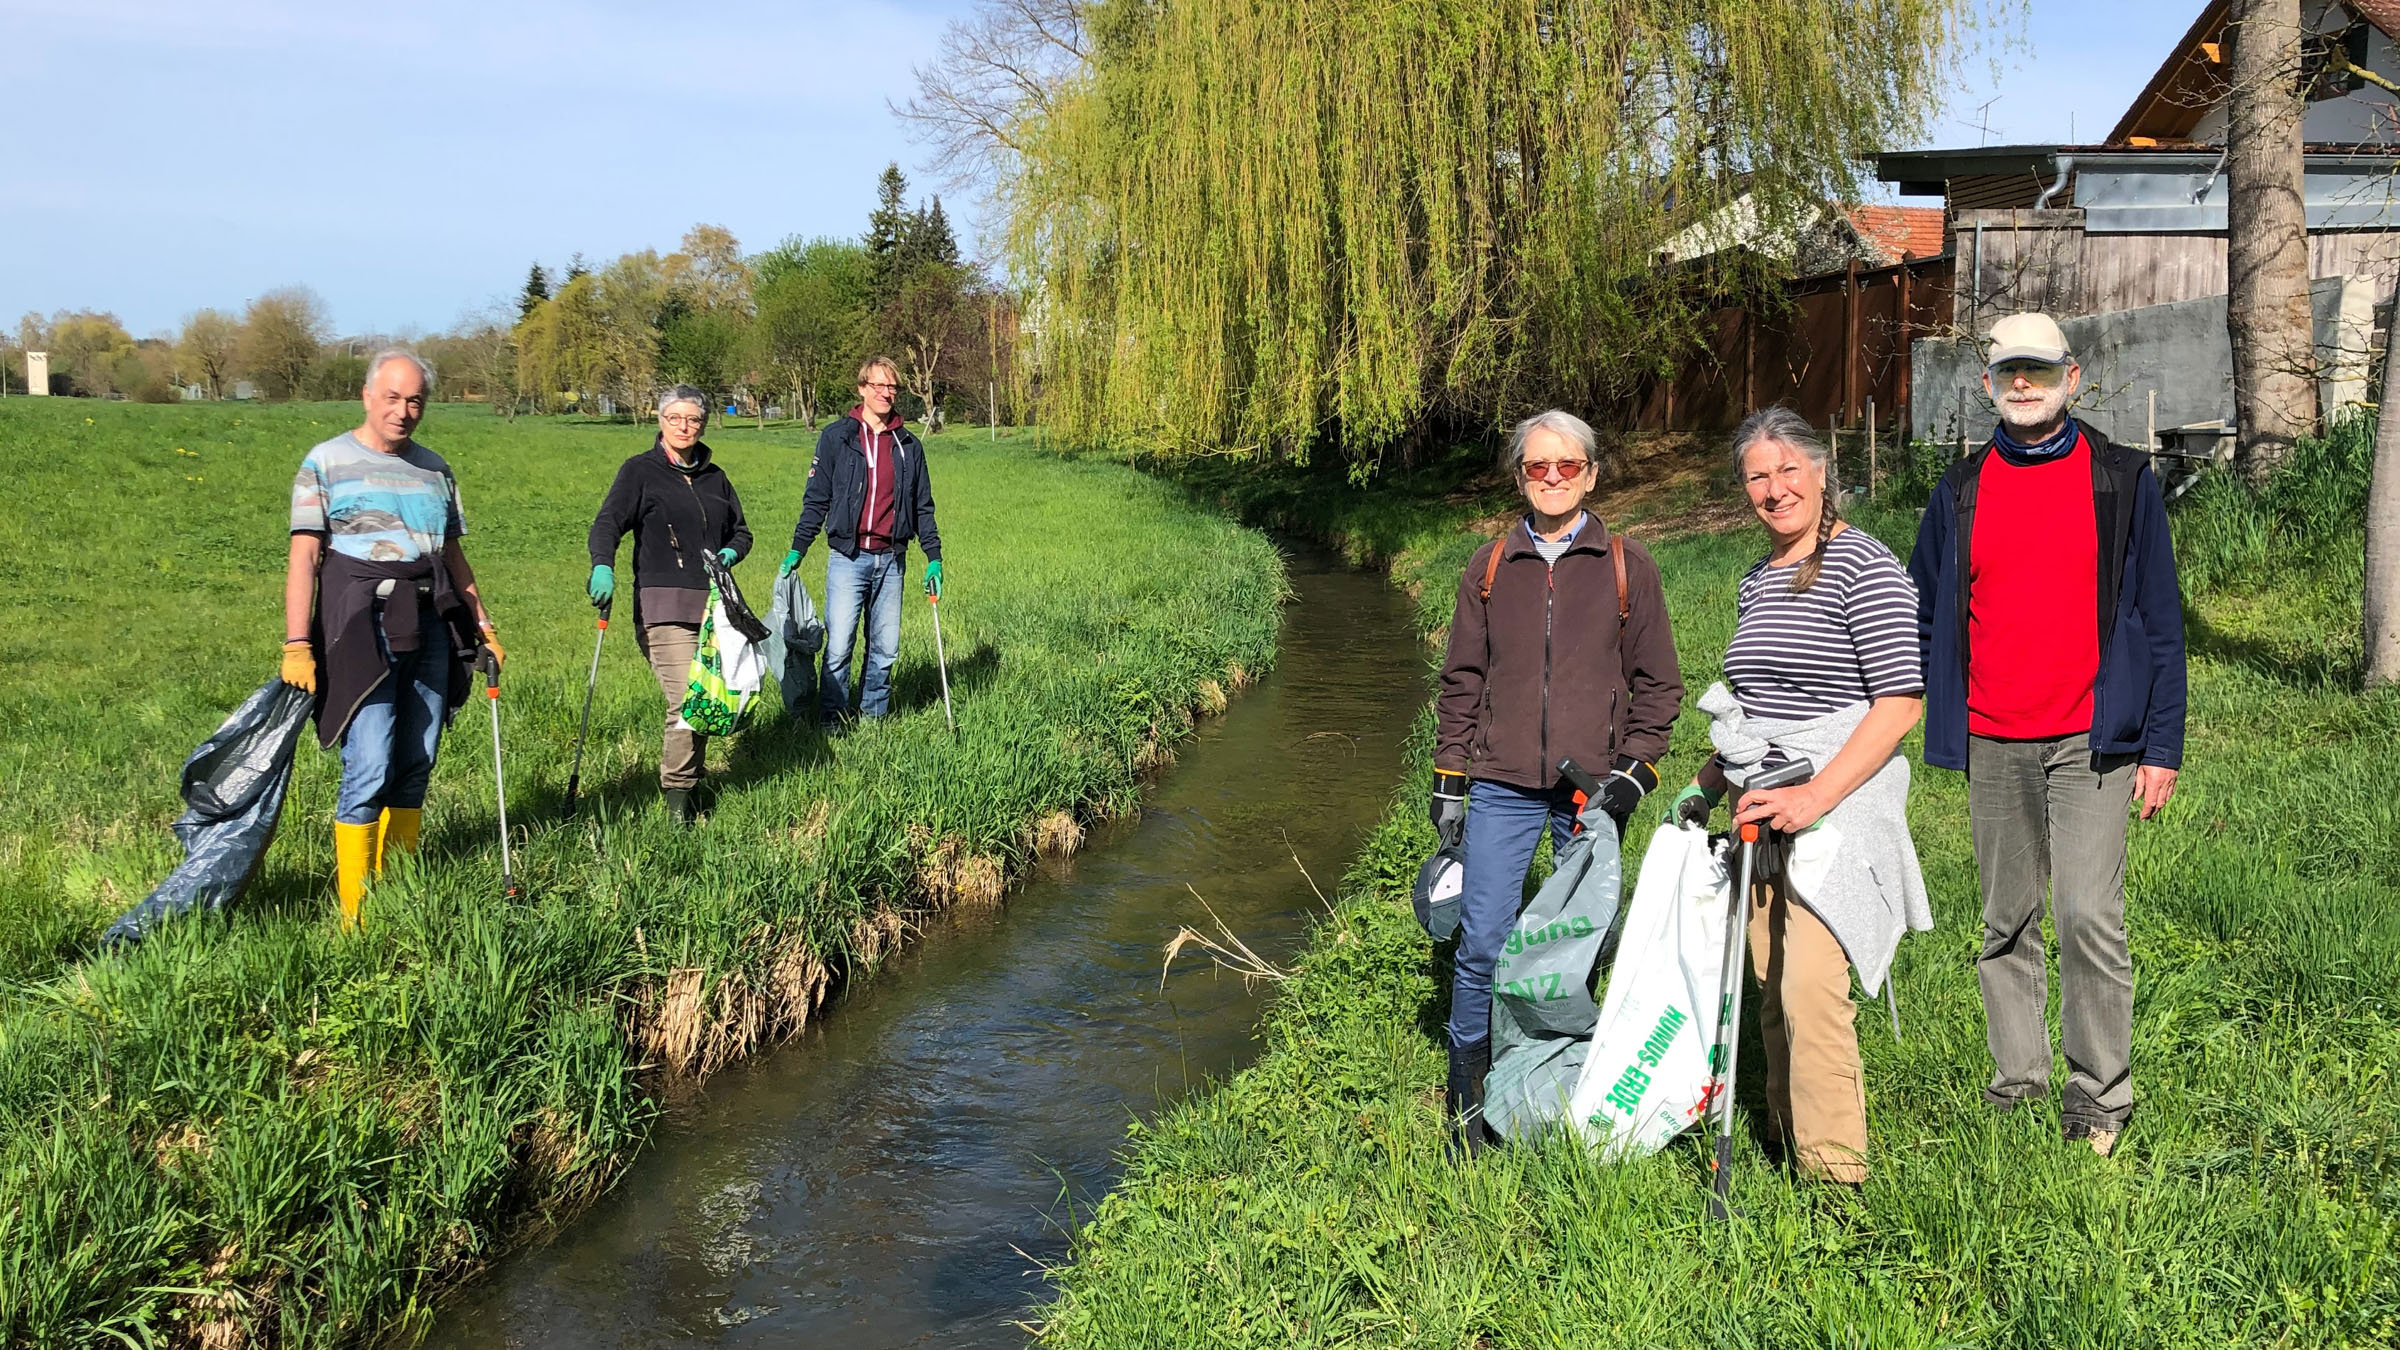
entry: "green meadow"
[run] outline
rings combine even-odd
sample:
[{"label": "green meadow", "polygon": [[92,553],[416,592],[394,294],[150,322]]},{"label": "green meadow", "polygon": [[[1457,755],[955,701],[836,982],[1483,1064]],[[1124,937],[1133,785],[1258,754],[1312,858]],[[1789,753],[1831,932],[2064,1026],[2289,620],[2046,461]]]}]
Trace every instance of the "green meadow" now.
[{"label": "green meadow", "polygon": [[[338,763],[305,738],[278,840],[237,908],[178,924],[127,954],[96,952],[95,936],[172,867],[179,763],[276,665],[290,478],[304,449],[355,421],[353,405],[146,407],[89,400],[0,402],[0,436],[18,463],[0,523],[10,579],[0,595],[0,1253],[0,1344],[332,1344],[425,1325],[430,1298],[516,1239],[603,1189],[641,1146],[661,1092],[794,1032],[944,905],[995,902],[1036,852],[1072,850],[1084,821],[1125,810],[1177,738],[1271,660],[1284,574],[1266,540],[1122,465],[1067,462],[979,432],[936,438],[929,448],[948,561],[943,621],[960,736],[944,729],[929,616],[910,579],[894,717],[836,742],[771,715],[710,749],[714,812],[690,831],[668,825],[654,805],[661,700],[624,622],[608,634],[576,818],[560,810],[595,627],[582,593],[588,521],[620,461],[650,444],[647,429],[437,405],[419,435],[457,471],[469,525],[466,545],[510,656],[500,700],[519,901],[502,898],[486,709],[463,709],[435,772],[422,859],[397,863],[369,893],[362,934],[336,928],[329,824]],[[758,539],[739,576],[761,607],[799,507],[813,432],[721,425],[712,436]],[[823,548],[804,567],[821,602]]]},{"label": "green meadow", "polygon": [[[1059,1347],[1578,1346],[2385,1346],[2400,1342],[2400,849],[2400,806],[2384,771],[2400,747],[2400,696],[2356,692],[2366,429],[2356,424],[2318,444],[2263,493],[2216,480],[2174,508],[2192,648],[2190,749],[2177,796],[2163,819],[2133,825],[2127,902],[2136,980],[2135,1117],[2112,1159],[2061,1144],[2055,1109],[1998,1117],[1978,1097],[1989,1071],[1975,970],[1981,928],[1961,775],[1918,768],[1910,819],[1936,905],[1937,929],[1904,942],[1896,966],[1902,1036],[1869,1004],[1857,1018],[1868,1077],[1872,1178],[1854,1198],[1794,1180],[1743,1139],[1734,1185],[1748,1216],[1729,1228],[1706,1220],[1707,1154],[1694,1135],[1632,1165],[1603,1166],[1564,1140],[1451,1162],[1440,1112],[1447,991],[1406,905],[1409,881],[1434,840],[1423,814],[1431,715],[1420,724],[1418,763],[1269,1013],[1260,1063],[1132,1134],[1124,1183],[1083,1226],[1039,1321]],[[1460,568],[1505,499],[1455,462],[1361,493],[1295,477],[1215,475],[1197,485],[1242,510],[1383,557],[1417,596],[1435,660]],[[1740,575],[1765,547],[1756,529],[1662,537],[1656,544],[1692,697],[1717,676]],[[1685,782],[1705,751],[1704,721],[1687,704],[1666,779]],[[1915,514],[1888,504],[1854,514],[1906,556]],[[1755,1122],[1762,1098],[1753,1030],[1740,1095]],[[1637,818],[1628,858],[1645,846],[1656,810]]]}]

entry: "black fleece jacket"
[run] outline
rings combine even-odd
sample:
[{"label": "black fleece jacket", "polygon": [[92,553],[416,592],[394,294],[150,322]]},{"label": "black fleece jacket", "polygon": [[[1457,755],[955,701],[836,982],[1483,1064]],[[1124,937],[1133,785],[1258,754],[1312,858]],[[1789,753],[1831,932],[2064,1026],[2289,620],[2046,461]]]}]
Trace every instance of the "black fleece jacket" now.
[{"label": "black fleece jacket", "polygon": [[709,583],[701,555],[731,546],[738,558],[748,554],[752,541],[737,494],[704,442],[693,445],[689,468],[676,467],[660,443],[624,462],[591,527],[587,546],[592,565],[613,565],[617,544],[629,529],[634,535],[634,584],[638,587],[666,587],[706,591]]}]

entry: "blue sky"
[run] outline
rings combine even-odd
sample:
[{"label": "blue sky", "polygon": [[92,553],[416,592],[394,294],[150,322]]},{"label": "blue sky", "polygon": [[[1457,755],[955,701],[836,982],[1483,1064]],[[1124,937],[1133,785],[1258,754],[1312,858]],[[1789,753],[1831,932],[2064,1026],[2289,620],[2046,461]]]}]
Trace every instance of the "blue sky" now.
[{"label": "blue sky", "polygon": [[[693,222],[722,223],[754,250],[792,234],[857,234],[882,165],[897,158],[924,194],[937,186],[915,169],[922,152],[887,110],[965,0],[850,0],[837,4],[705,0],[674,6],[600,0],[420,0],[378,7],[297,0],[0,0],[0,87],[9,90],[8,171],[0,176],[0,324],[28,310],[113,310],[137,336],[170,329],[202,305],[234,309],[261,291],[297,282],[317,289],[341,332],[434,330],[519,287],[528,264],[671,246]],[[1991,144],[2102,135],[2197,12],[2200,0],[2031,0],[2020,47],[1968,65],[1933,142],[1976,144],[1977,105],[1990,97]]]}]

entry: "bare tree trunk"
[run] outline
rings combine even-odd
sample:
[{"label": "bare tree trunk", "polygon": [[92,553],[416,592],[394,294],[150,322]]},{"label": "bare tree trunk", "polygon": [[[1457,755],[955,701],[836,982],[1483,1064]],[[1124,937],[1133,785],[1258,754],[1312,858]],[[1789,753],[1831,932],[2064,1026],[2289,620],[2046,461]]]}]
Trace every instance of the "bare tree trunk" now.
[{"label": "bare tree trunk", "polygon": [[2365,579],[2363,605],[2365,682],[2369,687],[2400,682],[2400,409],[2394,406],[2400,399],[2400,336],[2387,335],[2386,360],[2365,526]]},{"label": "bare tree trunk", "polygon": [[2231,41],[2227,178],[2229,194],[2229,270],[2228,323],[2234,378],[2237,467],[2255,483],[2288,456],[2294,439],[2313,430],[2316,422],[2312,312],[2309,298],[2302,137],[2306,104],[2300,86],[2301,36],[2299,0],[2233,0],[2228,29]]}]

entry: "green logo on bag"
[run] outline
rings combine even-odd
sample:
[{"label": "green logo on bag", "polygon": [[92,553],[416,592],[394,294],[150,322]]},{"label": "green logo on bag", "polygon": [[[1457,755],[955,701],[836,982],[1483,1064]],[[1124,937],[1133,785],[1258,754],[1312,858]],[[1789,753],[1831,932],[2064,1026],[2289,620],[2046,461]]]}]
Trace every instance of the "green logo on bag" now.
[{"label": "green logo on bag", "polygon": [[1507,954],[1515,955],[1530,947],[1542,945],[1572,937],[1587,936],[1594,931],[1594,925],[1588,917],[1578,915],[1570,920],[1556,921],[1526,929],[1512,930],[1504,947]]},{"label": "green logo on bag", "polygon": [[[1606,1105],[1615,1107],[1629,1117],[1634,1117],[1652,1079],[1645,1067],[1656,1068],[1662,1060],[1665,1052],[1688,1019],[1680,1007],[1670,1006],[1661,1015],[1652,1032],[1637,1053],[1637,1064],[1627,1066],[1605,1098]],[[1589,1122],[1596,1126],[1604,1125],[1603,1113],[1595,1112]]]}]

